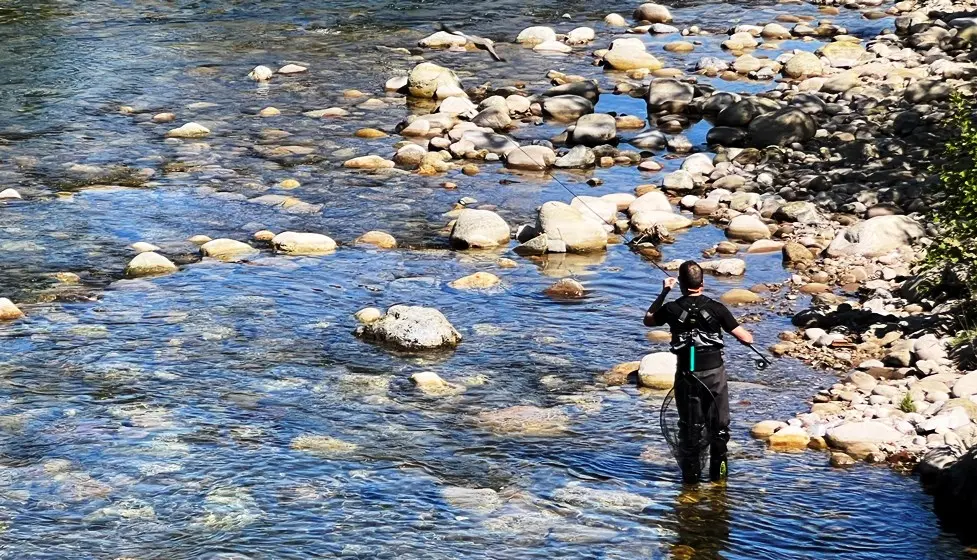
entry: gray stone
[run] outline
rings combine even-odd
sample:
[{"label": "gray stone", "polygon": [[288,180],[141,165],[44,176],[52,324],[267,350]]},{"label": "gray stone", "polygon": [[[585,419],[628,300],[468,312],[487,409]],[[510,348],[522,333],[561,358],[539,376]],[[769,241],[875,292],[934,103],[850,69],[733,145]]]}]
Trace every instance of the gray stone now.
[{"label": "gray stone", "polygon": [[573,128],[569,138],[572,143],[585,145],[590,147],[612,143],[616,138],[617,134],[615,118],[609,114],[599,113],[582,115],[577,121]]},{"label": "gray stone", "polygon": [[650,83],[646,100],[648,105],[649,111],[654,112],[665,110],[672,112],[682,112],[692,102],[694,95],[694,87],[690,84],[671,78],[655,79]]},{"label": "gray stone", "polygon": [[544,115],[557,120],[567,122],[571,122],[575,121],[585,114],[589,114],[594,112],[594,107],[592,102],[586,98],[575,95],[558,95],[560,96],[547,97],[542,100],[542,107]]},{"label": "gray stone", "polygon": [[396,305],[389,308],[384,316],[378,320],[358,327],[356,333],[359,337],[391,345],[401,350],[412,351],[454,347],[461,341],[462,337],[441,312],[436,309],[418,306]]}]

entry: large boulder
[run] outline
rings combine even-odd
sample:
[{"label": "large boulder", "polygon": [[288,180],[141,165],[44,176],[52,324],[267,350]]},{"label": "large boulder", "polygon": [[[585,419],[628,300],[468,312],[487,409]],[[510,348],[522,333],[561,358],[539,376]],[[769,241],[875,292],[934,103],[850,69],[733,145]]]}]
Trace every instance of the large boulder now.
[{"label": "large boulder", "polygon": [[429,62],[419,64],[412,69],[408,76],[407,88],[411,96],[423,98],[434,98],[438,89],[442,87],[461,89],[461,83],[456,74],[451,70]]},{"label": "large boulder", "polygon": [[665,194],[659,191],[650,191],[631,201],[627,209],[629,214],[634,215],[641,212],[654,211],[669,212],[673,212],[673,208],[670,201]]},{"label": "large boulder", "polygon": [[694,95],[694,87],[690,84],[671,78],[653,79],[649,86],[646,99],[649,111],[654,112],[665,110],[671,112],[682,112],[692,102]]},{"label": "large boulder", "polygon": [[495,106],[486,108],[477,114],[471,121],[479,127],[490,128],[497,131],[503,131],[509,127],[512,123],[507,107],[498,107]]},{"label": "large boulder", "polygon": [[455,347],[461,341],[462,337],[441,312],[436,309],[418,306],[394,305],[388,309],[386,314],[378,320],[359,326],[356,331],[356,336],[390,345],[400,350],[413,351]]},{"label": "large boulder", "polygon": [[506,156],[506,168],[530,171],[544,171],[555,163],[556,159],[556,154],[552,149],[545,146],[531,145],[519,147],[508,152]]},{"label": "large boulder", "polygon": [[881,422],[871,421],[861,421],[859,422],[849,422],[842,424],[827,431],[826,438],[827,442],[833,447],[845,450],[857,444],[891,444],[899,441],[903,436],[898,430]]},{"label": "large boulder", "polygon": [[581,253],[605,250],[607,242],[607,232],[603,225],[597,221],[586,217],[580,210],[564,203],[556,201],[551,201],[543,204],[539,211],[536,227],[536,231],[546,235],[547,239],[564,241],[567,252]]},{"label": "large boulder", "polygon": [[821,59],[816,55],[810,52],[804,51],[800,51],[791,57],[782,67],[782,72],[785,77],[797,79],[820,76],[822,75],[824,71]]},{"label": "large boulder", "polygon": [[591,147],[614,142],[617,136],[616,123],[615,118],[608,114],[598,113],[584,115],[580,117],[572,128],[569,138],[571,143],[585,145]]},{"label": "large boulder", "polygon": [[287,231],[275,235],[272,240],[272,246],[276,252],[293,255],[304,255],[308,256],[329,254],[335,251],[337,246],[336,242],[331,238],[325,235],[315,233],[293,232]]},{"label": "large boulder", "polygon": [[725,107],[717,113],[716,121],[718,125],[732,127],[745,127],[757,117],[765,112],[764,108],[751,98],[746,98],[735,102]]},{"label": "large boulder", "polygon": [[817,131],[817,122],[809,115],[797,108],[786,108],[775,112],[761,115],[752,120],[749,127],[750,142],[752,146],[761,148],[773,145],[782,146],[794,143],[803,143],[813,138]]},{"label": "large boulder", "polygon": [[866,53],[866,49],[857,42],[851,41],[837,41],[826,44],[817,50],[818,54],[827,59],[831,66],[838,68],[850,68],[856,66]]},{"label": "large boulder", "polygon": [[827,250],[828,255],[835,257],[850,255],[857,255],[867,257],[877,257],[898,249],[911,246],[911,244],[925,235],[925,231],[921,225],[911,218],[901,215],[891,215],[887,216],[878,216],[857,224],[839,233],[829,246]]},{"label": "large boulder", "polygon": [[964,534],[971,534],[973,521],[977,513],[977,445],[961,455],[961,451],[953,447],[943,447],[932,450],[923,459],[917,469],[922,482],[934,496],[934,507],[946,524]]},{"label": "large boulder", "polygon": [[556,32],[552,28],[543,26],[534,26],[522,30],[516,37],[517,43],[531,46],[557,40]]},{"label": "large boulder", "polygon": [[177,266],[167,258],[155,252],[150,251],[141,253],[132,259],[126,267],[124,272],[126,277],[133,278],[166,274],[174,272],[178,270]]},{"label": "large boulder", "polygon": [[645,387],[658,390],[667,390],[672,388],[677,368],[677,356],[671,352],[656,352],[645,356],[640,363],[638,371],[638,377],[639,385]]},{"label": "large boulder", "polygon": [[450,241],[453,246],[460,249],[479,248],[488,248],[508,244],[511,234],[509,225],[497,214],[489,210],[465,209],[459,213],[450,234]]},{"label": "large boulder", "polygon": [[7,321],[19,319],[24,317],[24,313],[10,300],[7,298],[0,298],[0,321]]},{"label": "large boulder", "polygon": [[598,197],[588,196],[578,196],[571,200],[570,206],[577,209],[586,217],[595,220],[603,225],[608,225],[613,224],[617,216],[617,204],[611,201],[605,200]]},{"label": "large boulder", "polygon": [[242,260],[255,255],[259,253],[258,249],[240,241],[224,238],[219,238],[207,242],[200,246],[200,251],[202,256],[224,261],[235,261]]},{"label": "large boulder", "polygon": [[592,102],[586,98],[576,95],[571,95],[567,94],[543,98],[541,106],[544,115],[553,119],[565,122],[572,122],[577,120],[582,116],[594,112],[594,107]]},{"label": "large boulder", "polygon": [[595,104],[599,99],[600,91],[597,82],[593,80],[584,80],[582,81],[571,82],[551,87],[551,88],[541,94],[542,97],[552,97],[564,95],[573,95],[585,98]]},{"label": "large boulder", "polygon": [[771,237],[770,231],[767,225],[761,221],[758,217],[746,214],[742,214],[732,219],[729,224],[726,231],[726,235],[733,239],[738,239],[751,242],[761,239],[767,239]]},{"label": "large boulder", "polygon": [[781,221],[790,222],[795,222],[805,224],[820,223],[823,219],[814,203],[807,201],[796,201],[789,202],[779,207],[773,214],[773,218]]},{"label": "large boulder", "polygon": [[634,12],[633,17],[637,22],[646,21],[650,23],[667,23],[672,21],[672,16],[666,6],[653,3],[643,3]]},{"label": "large boulder", "polygon": [[653,71],[663,68],[664,64],[654,56],[647,52],[644,43],[638,38],[623,38],[613,41],[611,47],[604,55],[602,59],[605,66],[615,70],[626,71],[630,70],[645,69]]}]

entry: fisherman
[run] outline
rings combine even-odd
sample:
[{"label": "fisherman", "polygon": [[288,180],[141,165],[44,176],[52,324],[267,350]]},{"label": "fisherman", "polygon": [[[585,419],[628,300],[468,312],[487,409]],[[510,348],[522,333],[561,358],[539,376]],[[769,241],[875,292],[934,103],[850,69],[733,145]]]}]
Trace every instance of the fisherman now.
[{"label": "fisherman", "polygon": [[[727,443],[729,439],[729,401],[727,379],[723,359],[723,330],[747,346],[753,343],[753,336],[738,323],[726,306],[703,295],[703,270],[695,261],[685,261],[679,268],[678,280],[670,277],[663,281],[663,290],[647,311],[643,323],[650,327],[669,325],[672,337],[672,352],[677,355],[675,394],[679,412],[679,445],[678,456],[684,483],[699,483],[701,472],[700,460],[702,429],[708,429],[710,454],[709,477],[714,482],[725,480],[727,473]],[[675,301],[664,304],[667,295],[677,282],[684,295]]]}]

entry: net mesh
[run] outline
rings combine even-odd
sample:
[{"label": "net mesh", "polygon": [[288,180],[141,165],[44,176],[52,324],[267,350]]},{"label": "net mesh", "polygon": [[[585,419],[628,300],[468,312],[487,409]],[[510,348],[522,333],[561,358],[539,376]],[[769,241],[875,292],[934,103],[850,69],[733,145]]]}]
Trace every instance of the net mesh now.
[{"label": "net mesh", "polygon": [[660,429],[670,450],[684,472],[695,468],[700,474],[707,473],[710,453],[710,444],[713,438],[712,427],[718,414],[717,405],[711,391],[698,378],[691,374],[678,374],[676,378],[675,386],[668,392],[662,404],[660,415]]}]

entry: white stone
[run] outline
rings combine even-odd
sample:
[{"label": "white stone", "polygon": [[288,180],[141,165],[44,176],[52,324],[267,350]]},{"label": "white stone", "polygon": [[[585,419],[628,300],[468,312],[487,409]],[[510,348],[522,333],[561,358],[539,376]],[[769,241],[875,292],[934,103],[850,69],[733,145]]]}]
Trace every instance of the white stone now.
[{"label": "white stone", "polygon": [[293,232],[288,231],[276,234],[272,240],[272,246],[276,252],[294,255],[305,255],[309,256],[329,254],[335,251],[337,246],[336,242],[331,238],[325,235],[315,233]]}]

